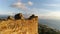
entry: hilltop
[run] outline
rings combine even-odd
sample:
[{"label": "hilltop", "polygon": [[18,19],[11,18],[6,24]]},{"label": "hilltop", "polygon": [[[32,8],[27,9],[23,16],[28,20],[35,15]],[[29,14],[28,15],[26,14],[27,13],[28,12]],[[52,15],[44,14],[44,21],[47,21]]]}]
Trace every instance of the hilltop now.
[{"label": "hilltop", "polygon": [[7,19],[0,19],[0,34],[38,34],[38,16],[35,16],[34,14],[29,17],[30,18],[25,19],[23,15],[21,14],[23,13],[20,13],[16,14],[13,18],[12,16],[8,16]]}]

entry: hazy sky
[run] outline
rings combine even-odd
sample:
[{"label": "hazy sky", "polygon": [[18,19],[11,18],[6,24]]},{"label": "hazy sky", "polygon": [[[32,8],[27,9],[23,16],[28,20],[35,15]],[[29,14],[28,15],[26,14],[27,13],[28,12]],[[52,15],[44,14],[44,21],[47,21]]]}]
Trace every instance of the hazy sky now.
[{"label": "hazy sky", "polygon": [[6,14],[11,15],[15,13],[20,13],[18,12],[22,13],[26,13],[30,14],[33,13],[39,16],[39,18],[55,18],[60,19],[60,0],[19,0],[21,1],[15,0],[0,0],[0,14]]}]

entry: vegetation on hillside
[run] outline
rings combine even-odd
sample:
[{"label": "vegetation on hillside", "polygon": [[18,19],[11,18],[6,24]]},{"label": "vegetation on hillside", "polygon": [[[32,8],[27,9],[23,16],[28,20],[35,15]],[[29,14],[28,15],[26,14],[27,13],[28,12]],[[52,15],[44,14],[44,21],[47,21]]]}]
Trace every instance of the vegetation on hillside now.
[{"label": "vegetation on hillside", "polygon": [[53,29],[45,25],[39,24],[38,27],[39,25],[38,29],[38,33],[41,34],[60,34],[60,31],[59,31],[55,29]]}]

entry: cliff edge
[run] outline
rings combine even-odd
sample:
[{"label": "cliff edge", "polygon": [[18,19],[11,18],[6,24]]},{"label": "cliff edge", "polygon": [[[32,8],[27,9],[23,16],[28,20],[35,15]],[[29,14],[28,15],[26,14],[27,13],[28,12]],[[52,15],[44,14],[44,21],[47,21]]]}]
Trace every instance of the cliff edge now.
[{"label": "cliff edge", "polygon": [[19,13],[15,15],[14,18],[10,16],[5,20],[2,20],[0,23],[0,34],[38,34],[38,16],[33,15],[26,19],[24,17],[22,14],[23,13]]}]

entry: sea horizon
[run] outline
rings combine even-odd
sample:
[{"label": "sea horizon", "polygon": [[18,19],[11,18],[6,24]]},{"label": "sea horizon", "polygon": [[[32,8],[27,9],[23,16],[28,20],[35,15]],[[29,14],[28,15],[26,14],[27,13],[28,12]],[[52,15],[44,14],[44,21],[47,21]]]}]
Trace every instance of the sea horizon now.
[{"label": "sea horizon", "polygon": [[40,24],[47,25],[47,26],[52,28],[55,29],[60,30],[60,19],[39,19],[38,21]]}]

